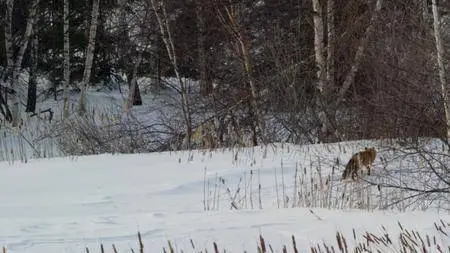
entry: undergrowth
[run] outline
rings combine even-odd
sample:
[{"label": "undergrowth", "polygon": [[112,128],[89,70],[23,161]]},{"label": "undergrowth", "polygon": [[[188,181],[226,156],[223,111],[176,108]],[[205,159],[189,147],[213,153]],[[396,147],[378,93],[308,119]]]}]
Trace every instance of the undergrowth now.
[{"label": "undergrowth", "polygon": [[[424,234],[414,230],[406,229],[399,221],[400,232],[395,234],[389,233],[385,227],[381,225],[381,232],[372,232],[366,231],[358,235],[354,229],[351,236],[345,235],[341,232],[337,231],[335,235],[335,242],[330,242],[322,241],[322,243],[316,243],[312,244],[308,247],[297,245],[296,239],[294,235],[291,236],[291,245],[283,245],[281,249],[274,249],[270,243],[260,234],[256,248],[242,251],[245,252],[269,253],[279,252],[286,253],[290,252],[295,253],[303,252],[318,253],[347,253],[351,252],[360,253],[366,252],[383,253],[441,253],[450,252],[450,223],[441,220],[434,223],[435,231],[434,235]],[[166,246],[162,246],[160,252],[165,253],[180,253],[192,251],[192,252],[205,253],[211,252],[215,253],[228,252],[226,245],[220,246],[216,241],[212,242],[211,248],[198,248],[192,239],[190,239],[191,248],[187,249],[179,249],[174,247],[174,243],[168,239]],[[137,252],[142,253],[147,252],[145,243],[139,231],[137,234],[137,248],[131,248],[125,252]],[[100,245],[100,253],[112,252],[117,253],[121,252],[114,243],[108,250],[102,242]],[[88,253],[95,252],[86,247],[84,252]],[[8,249],[3,246],[3,253],[8,253]]]},{"label": "undergrowth", "polygon": [[[208,168],[204,167],[204,183],[202,201],[204,210],[237,209],[261,209],[268,207],[286,208],[292,207],[340,209],[383,210],[408,211],[417,210],[424,211],[432,209],[450,210],[450,188],[435,172],[439,170],[444,174],[449,168],[450,157],[443,155],[433,155],[433,161],[436,165],[430,169],[430,163],[417,154],[386,148],[379,153],[372,176],[365,175],[359,182],[344,182],[340,180],[345,164],[345,160],[352,152],[344,149],[357,150],[359,147],[338,144],[333,147],[319,147],[323,149],[328,149],[329,154],[306,146],[293,149],[293,146],[279,147],[270,156],[280,160],[280,166],[268,168],[260,167],[257,163],[265,157],[268,147],[248,149],[241,148],[228,150],[232,154],[233,166],[239,167],[243,164],[250,165],[250,169],[244,168],[240,176],[214,173],[209,173]],[[205,152],[199,156],[213,156],[214,152]],[[288,156],[299,154],[306,154],[293,159]],[[195,151],[189,154],[190,160],[194,159]],[[268,181],[267,174],[272,174],[273,181]],[[262,173],[266,173],[265,180],[261,180]]]}]

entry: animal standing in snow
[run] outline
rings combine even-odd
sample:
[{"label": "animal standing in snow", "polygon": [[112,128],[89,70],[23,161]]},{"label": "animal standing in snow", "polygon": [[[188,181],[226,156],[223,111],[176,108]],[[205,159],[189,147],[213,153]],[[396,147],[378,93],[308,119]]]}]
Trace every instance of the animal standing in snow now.
[{"label": "animal standing in snow", "polygon": [[364,167],[367,168],[368,174],[370,176],[371,172],[372,165],[376,157],[376,152],[375,148],[371,147],[373,148],[365,148],[365,150],[357,153],[353,155],[347,164],[342,176],[341,180],[347,179],[347,178],[351,176],[351,179],[355,180],[361,176],[358,174]]}]

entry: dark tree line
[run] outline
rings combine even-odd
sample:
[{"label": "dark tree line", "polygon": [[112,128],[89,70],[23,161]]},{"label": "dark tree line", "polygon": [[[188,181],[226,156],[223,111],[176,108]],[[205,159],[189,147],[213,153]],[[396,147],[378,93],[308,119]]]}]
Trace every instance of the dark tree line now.
[{"label": "dark tree line", "polygon": [[[268,122],[275,122],[283,128],[284,135],[282,141],[299,142],[333,141],[366,138],[415,137],[424,136],[445,137],[448,126],[437,67],[435,34],[431,1],[421,0],[393,0],[387,1],[365,0],[266,0],[262,1],[242,0],[191,0],[187,1],[169,0],[100,0],[92,72],[88,85],[99,84],[111,89],[119,89],[118,84],[133,87],[132,106],[139,106],[142,102],[139,86],[133,80],[145,76],[158,80],[153,85],[163,88],[162,77],[179,76],[198,80],[200,96],[188,95],[189,103],[184,104],[187,114],[200,114],[213,111],[220,121],[230,117],[253,134],[252,144],[279,139]],[[53,86],[44,92],[55,99],[62,99],[64,48],[63,25],[64,0],[40,0],[37,7],[35,24],[20,68],[35,76],[45,75]],[[33,0],[5,0],[0,2],[1,17],[0,36],[0,73],[3,80],[0,99],[2,117],[8,120],[8,98],[13,96],[7,81],[11,76],[6,48],[6,9],[8,2],[13,2],[12,35],[14,58],[18,54],[26,29]],[[75,92],[83,88],[78,85],[83,78],[93,2],[89,0],[69,0],[70,66],[70,89]],[[448,62],[449,44],[448,3],[440,0],[439,7],[442,36],[446,53],[444,60]],[[317,75],[320,66],[317,56],[318,41],[322,45],[327,74],[324,78],[324,90],[319,86],[321,77]],[[31,82],[27,93],[30,97],[26,111],[34,112],[32,99],[36,100],[36,89]],[[174,47],[173,56],[168,49],[168,43]],[[185,117],[192,129],[197,126]],[[195,131],[187,130],[189,136]],[[322,29],[322,36],[316,37]]]}]

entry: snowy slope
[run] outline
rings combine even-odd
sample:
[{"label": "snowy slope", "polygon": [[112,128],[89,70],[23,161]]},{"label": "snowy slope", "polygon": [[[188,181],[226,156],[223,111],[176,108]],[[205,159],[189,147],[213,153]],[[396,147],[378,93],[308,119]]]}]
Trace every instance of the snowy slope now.
[{"label": "snowy slope", "polygon": [[[401,222],[405,227],[426,233],[438,235],[438,242],[450,244],[448,239],[437,233],[433,222],[450,221],[449,211],[437,210],[401,212],[376,210],[377,203],[366,210],[353,210],[345,203],[340,203],[338,197],[345,188],[336,179],[341,175],[340,167],[333,177],[333,187],[306,193],[320,178],[315,168],[320,168],[324,178],[330,174],[333,163],[337,156],[347,160],[351,152],[361,147],[355,144],[346,146],[347,152],[339,152],[340,147],[315,145],[302,147],[277,144],[264,148],[211,152],[200,151],[125,155],[104,155],[73,158],[55,158],[47,160],[33,160],[26,164],[0,163],[0,245],[5,245],[9,252],[83,252],[86,246],[93,252],[99,252],[99,243],[104,243],[108,252],[112,252],[111,244],[115,244],[121,252],[130,252],[131,247],[137,250],[137,231],[141,231],[146,252],[162,251],[162,247],[167,247],[167,240],[171,240],[178,252],[192,250],[190,239],[194,241],[196,248],[212,250],[212,242],[217,242],[220,247],[232,252],[255,252],[260,232],[278,253],[283,244],[290,245],[290,236],[295,234],[299,250],[324,240],[334,244],[336,231],[342,231],[351,239],[353,227],[358,234],[367,231],[379,233],[383,224],[394,236],[399,229],[397,222]],[[302,185],[295,178],[296,168],[306,171],[305,180]],[[343,205],[343,210],[330,210],[318,207],[334,206]],[[293,193],[303,191],[303,200],[295,198]],[[376,191],[372,190],[370,196],[375,203],[378,198]],[[240,210],[230,209],[231,202]],[[263,209],[259,209],[259,197]],[[381,166],[377,160],[376,169]],[[311,208],[300,208],[297,206],[307,206]],[[332,201],[326,202],[329,195]],[[290,208],[277,208],[285,205]],[[310,179],[315,183],[307,184]],[[261,192],[257,189],[261,183]],[[313,196],[306,200],[308,194]]]}]

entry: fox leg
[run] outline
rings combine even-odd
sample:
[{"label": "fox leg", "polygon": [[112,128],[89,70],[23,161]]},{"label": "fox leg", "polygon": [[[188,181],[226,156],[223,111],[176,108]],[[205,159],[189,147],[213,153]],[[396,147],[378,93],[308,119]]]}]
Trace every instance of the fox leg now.
[{"label": "fox leg", "polygon": [[359,178],[363,175],[359,175],[361,174],[359,173],[361,169],[361,158],[359,154],[358,155],[356,161],[356,168],[354,168],[354,173],[355,175],[358,179],[359,182]]},{"label": "fox leg", "polygon": [[358,171],[359,170],[355,169],[352,171],[352,175],[351,176],[354,181],[359,178]]}]

